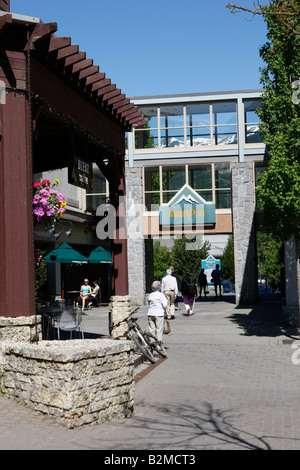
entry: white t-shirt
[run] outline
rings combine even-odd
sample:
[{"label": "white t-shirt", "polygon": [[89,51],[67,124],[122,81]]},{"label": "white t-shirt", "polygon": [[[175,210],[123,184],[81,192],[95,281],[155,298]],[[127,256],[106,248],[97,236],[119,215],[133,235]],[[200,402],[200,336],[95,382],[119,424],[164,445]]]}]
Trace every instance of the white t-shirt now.
[{"label": "white t-shirt", "polygon": [[149,306],[148,315],[151,316],[164,316],[165,312],[165,310],[167,307],[167,300],[164,294],[158,291],[153,291],[148,297],[148,302]]},{"label": "white t-shirt", "polygon": [[175,277],[171,275],[166,275],[162,280],[162,289],[161,287],[162,292],[167,291],[174,291],[176,296],[177,294],[178,296],[178,290],[177,281]]}]

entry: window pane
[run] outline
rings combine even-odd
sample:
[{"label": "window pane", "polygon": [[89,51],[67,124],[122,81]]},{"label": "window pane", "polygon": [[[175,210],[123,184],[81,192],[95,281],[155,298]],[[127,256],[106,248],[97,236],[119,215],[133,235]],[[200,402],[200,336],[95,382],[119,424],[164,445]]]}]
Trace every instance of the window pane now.
[{"label": "window pane", "polygon": [[212,191],[197,191],[197,192],[204,200],[208,202],[212,202],[213,200],[213,195]]},{"label": "window pane", "polygon": [[157,148],[158,146],[158,132],[157,130],[147,129],[139,130],[135,130],[135,148],[137,149],[152,148]]},{"label": "window pane", "polygon": [[93,165],[93,190],[87,190],[87,193],[106,193],[106,179],[103,175],[99,169],[96,165]]},{"label": "window pane", "polygon": [[176,192],[164,192],[163,195],[163,203],[167,203],[175,196]]},{"label": "window pane", "polygon": [[148,127],[151,128],[157,128],[158,126],[157,111],[157,107],[155,106],[139,106],[139,109],[144,115],[148,120]]},{"label": "window pane", "polygon": [[256,162],[255,165],[255,186],[257,187],[259,184],[259,178],[261,174],[267,170],[267,165],[263,162]]},{"label": "window pane", "polygon": [[261,143],[263,142],[263,138],[259,131],[259,126],[254,124],[250,125],[246,125],[245,128],[245,142],[248,143]]},{"label": "window pane", "polygon": [[97,207],[108,202],[107,199],[106,194],[102,194],[104,195],[87,195],[86,200],[87,209],[93,209],[93,210],[97,209]]},{"label": "window pane", "polygon": [[167,105],[165,106],[161,106],[160,110],[161,120],[160,118],[161,127],[166,127],[164,128],[173,127],[183,127],[184,125],[183,112],[183,105]]},{"label": "window pane", "polygon": [[192,128],[187,128],[187,146],[204,146],[211,145],[210,127],[202,127],[200,128],[194,127]]},{"label": "window pane", "polygon": [[231,176],[230,165],[228,164],[215,164],[215,187],[218,188],[231,188]]},{"label": "window pane", "polygon": [[210,113],[209,104],[207,103],[198,103],[194,104],[191,104],[186,106],[186,125],[189,126],[209,126],[210,124]]},{"label": "window pane", "polygon": [[171,169],[163,168],[162,176],[163,182],[163,190],[177,190],[181,189],[183,185],[184,187],[185,181],[185,168],[183,167],[176,167]]},{"label": "window pane", "polygon": [[211,189],[212,187],[212,169],[211,165],[200,165],[202,166],[194,167],[189,167],[189,184],[192,188],[196,190],[203,189]]},{"label": "window pane", "polygon": [[236,126],[217,126],[213,127],[213,141],[215,145],[224,145],[237,144],[237,130]]},{"label": "window pane", "polygon": [[245,100],[244,103],[245,119],[245,123],[256,123],[260,122],[260,119],[256,112],[257,108],[261,107],[261,100],[257,99],[258,100]]},{"label": "window pane", "polygon": [[218,190],[215,192],[216,204],[216,208],[219,209],[224,209],[231,208],[231,190]]},{"label": "window pane", "polygon": [[158,193],[145,193],[145,204],[147,211],[157,211],[159,210],[160,202],[160,194]]},{"label": "window pane", "polygon": [[184,145],[184,129],[166,129],[161,131],[161,147],[183,147]]},{"label": "window pane", "polygon": [[160,190],[159,181],[159,171],[158,167],[145,167],[144,172],[144,183],[145,191],[158,191]]},{"label": "window pane", "polygon": [[213,106],[213,123],[214,125],[221,124],[237,124],[236,102],[221,102],[219,103],[214,103]]}]

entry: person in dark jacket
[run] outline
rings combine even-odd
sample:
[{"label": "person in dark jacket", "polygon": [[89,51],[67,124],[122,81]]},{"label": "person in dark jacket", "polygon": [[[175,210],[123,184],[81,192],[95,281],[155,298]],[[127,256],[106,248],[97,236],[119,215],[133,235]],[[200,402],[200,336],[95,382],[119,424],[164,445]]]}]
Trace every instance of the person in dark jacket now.
[{"label": "person in dark jacket", "polygon": [[202,288],[204,293],[204,295],[206,299],[207,283],[207,277],[205,273],[204,274],[204,269],[202,268],[200,273],[198,277],[199,293],[199,298],[201,298]]},{"label": "person in dark jacket", "polygon": [[184,303],[186,308],[186,312],[188,316],[193,315],[193,310],[194,306],[195,298],[197,295],[197,290],[195,282],[191,277],[189,272],[187,272],[185,278],[182,280],[181,285],[181,290],[183,297]]}]

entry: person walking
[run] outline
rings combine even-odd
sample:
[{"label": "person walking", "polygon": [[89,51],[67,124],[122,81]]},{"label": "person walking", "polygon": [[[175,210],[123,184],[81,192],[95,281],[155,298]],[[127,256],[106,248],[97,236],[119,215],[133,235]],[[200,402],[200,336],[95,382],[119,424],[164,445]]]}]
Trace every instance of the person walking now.
[{"label": "person walking", "polygon": [[221,271],[219,268],[219,264],[216,264],[216,266],[214,270],[212,272],[212,278],[214,283],[215,293],[217,297],[217,289],[219,286],[219,295],[222,296],[221,289]]},{"label": "person walking", "polygon": [[161,285],[160,281],[154,281],[152,284],[152,293],[148,297],[148,303],[149,307],[148,312],[148,323],[149,331],[159,340],[157,341],[162,341],[163,334],[164,318],[166,310],[168,305],[166,297],[161,291]]},{"label": "person walking", "polygon": [[197,288],[194,281],[191,276],[189,272],[187,272],[185,278],[182,280],[181,285],[183,298],[186,310],[186,312],[188,316],[193,315],[193,310],[194,306],[195,298],[197,295]]},{"label": "person walking", "polygon": [[206,300],[207,282],[207,277],[205,273],[204,274],[204,269],[202,268],[200,273],[198,277],[199,293],[199,297],[201,300],[201,296],[202,290],[203,288],[204,295]]},{"label": "person walking", "polygon": [[[181,292],[181,282],[179,277],[177,273],[173,267],[168,268],[172,271],[172,276],[176,278],[178,291],[178,294]],[[177,295],[175,299],[174,306],[175,304],[175,310],[178,310],[178,295]]]},{"label": "person walking", "polygon": [[175,311],[175,298],[177,297],[178,293],[178,288],[176,279],[173,275],[172,277],[172,273],[171,269],[166,270],[166,274],[162,279],[162,281],[161,292],[166,296],[168,305],[166,314],[168,319],[174,319],[175,317],[174,313]]}]

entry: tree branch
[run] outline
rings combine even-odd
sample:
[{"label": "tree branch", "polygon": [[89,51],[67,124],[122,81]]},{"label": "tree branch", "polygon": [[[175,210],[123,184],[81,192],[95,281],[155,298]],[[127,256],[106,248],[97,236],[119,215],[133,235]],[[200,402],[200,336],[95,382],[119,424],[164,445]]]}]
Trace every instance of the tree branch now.
[{"label": "tree branch", "polygon": [[229,8],[230,12],[237,15],[240,11],[253,14],[251,21],[256,15],[260,15],[264,16],[271,15],[277,16],[278,20],[281,24],[292,32],[296,35],[300,35],[300,26],[295,28],[294,24],[289,20],[292,18],[300,18],[300,13],[299,8],[296,4],[294,0],[290,0],[290,4],[288,5],[280,0],[276,4],[273,0],[269,0],[269,6],[263,5],[259,2],[254,3],[254,8],[250,9],[245,7],[230,3],[226,3],[226,8]]}]

